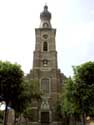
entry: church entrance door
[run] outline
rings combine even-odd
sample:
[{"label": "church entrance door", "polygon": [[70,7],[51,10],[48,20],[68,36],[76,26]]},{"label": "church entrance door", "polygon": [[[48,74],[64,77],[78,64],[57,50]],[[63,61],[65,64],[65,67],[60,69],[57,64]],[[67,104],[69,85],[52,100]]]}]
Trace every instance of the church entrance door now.
[{"label": "church entrance door", "polygon": [[49,113],[50,112],[41,112],[41,123],[46,124],[48,124],[50,122]]}]

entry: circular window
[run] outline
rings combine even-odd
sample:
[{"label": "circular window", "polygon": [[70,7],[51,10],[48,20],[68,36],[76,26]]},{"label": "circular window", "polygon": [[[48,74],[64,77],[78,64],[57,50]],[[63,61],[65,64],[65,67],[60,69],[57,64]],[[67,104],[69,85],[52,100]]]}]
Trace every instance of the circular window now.
[{"label": "circular window", "polygon": [[43,36],[44,39],[47,39],[48,37],[47,33],[46,35],[45,33]]}]

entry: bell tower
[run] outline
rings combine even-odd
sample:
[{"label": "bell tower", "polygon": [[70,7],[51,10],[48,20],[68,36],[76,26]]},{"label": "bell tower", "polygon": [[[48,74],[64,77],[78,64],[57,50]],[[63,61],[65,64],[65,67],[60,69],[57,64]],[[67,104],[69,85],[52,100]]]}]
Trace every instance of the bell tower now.
[{"label": "bell tower", "polygon": [[45,4],[43,12],[40,15],[41,22],[40,23],[40,27],[36,29],[35,28],[36,43],[35,47],[34,56],[33,68],[37,68],[40,69],[40,68],[45,70],[46,69],[56,69],[57,67],[57,54],[56,50],[55,39],[56,29],[54,29],[52,28],[50,20],[51,20],[51,14],[48,10],[48,8]]},{"label": "bell tower", "polygon": [[33,121],[39,123],[51,123],[56,124],[54,123],[58,122],[57,114],[56,110],[56,106],[58,98],[58,93],[61,91],[63,80],[64,75],[62,74],[58,68],[57,59],[56,43],[55,39],[56,33],[56,29],[52,28],[51,21],[51,14],[48,10],[48,6],[46,5],[45,5],[43,10],[40,14],[40,24],[39,28],[36,28],[35,31],[35,39],[36,37],[35,45],[35,49],[33,55],[33,65],[32,69],[28,75],[27,76],[28,79],[33,80],[37,80],[39,83],[39,89],[43,94],[42,93],[42,98],[41,102],[37,102],[36,104],[38,105],[33,104],[35,105],[32,104],[33,113],[34,118]]}]

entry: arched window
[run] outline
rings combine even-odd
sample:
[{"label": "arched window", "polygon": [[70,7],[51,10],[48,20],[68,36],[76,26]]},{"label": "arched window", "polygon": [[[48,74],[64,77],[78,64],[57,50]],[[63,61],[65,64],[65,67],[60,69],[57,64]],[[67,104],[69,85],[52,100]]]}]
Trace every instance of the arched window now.
[{"label": "arched window", "polygon": [[48,28],[48,23],[44,23],[43,26],[44,28]]},{"label": "arched window", "polygon": [[43,93],[48,94],[49,92],[49,79],[45,79],[47,78],[41,80],[41,89]]},{"label": "arched window", "polygon": [[43,44],[43,51],[48,51],[48,46],[46,40]]}]

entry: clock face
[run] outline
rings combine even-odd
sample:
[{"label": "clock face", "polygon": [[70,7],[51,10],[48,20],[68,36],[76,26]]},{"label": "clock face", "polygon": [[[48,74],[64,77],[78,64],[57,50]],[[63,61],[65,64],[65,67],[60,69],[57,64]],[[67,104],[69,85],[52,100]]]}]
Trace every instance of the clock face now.
[{"label": "clock face", "polygon": [[48,37],[47,33],[46,35],[45,33],[43,36],[44,39],[47,39]]}]

